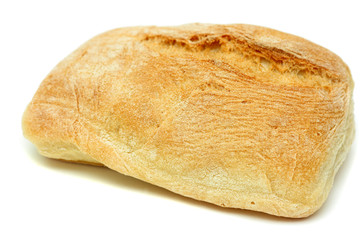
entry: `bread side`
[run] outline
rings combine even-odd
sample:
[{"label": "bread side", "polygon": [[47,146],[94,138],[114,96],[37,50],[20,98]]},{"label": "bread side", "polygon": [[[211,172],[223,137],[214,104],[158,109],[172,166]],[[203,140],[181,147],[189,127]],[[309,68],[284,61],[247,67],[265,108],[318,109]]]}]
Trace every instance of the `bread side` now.
[{"label": "bread side", "polygon": [[82,161],[101,164],[127,175],[135,177],[186,196],[223,206],[255,210],[286,217],[305,217],[317,210],[325,200],[330,190],[335,175],[351,144],[353,133],[353,121],[351,97],[353,84],[347,66],[333,53],[301,38],[265,28],[246,25],[214,25],[193,24],[176,27],[139,27],[118,29],[99,35],[86,43],[60,63],[44,80],[24,114],[23,127],[25,136],[37,146],[41,154],[50,157],[73,161]]}]

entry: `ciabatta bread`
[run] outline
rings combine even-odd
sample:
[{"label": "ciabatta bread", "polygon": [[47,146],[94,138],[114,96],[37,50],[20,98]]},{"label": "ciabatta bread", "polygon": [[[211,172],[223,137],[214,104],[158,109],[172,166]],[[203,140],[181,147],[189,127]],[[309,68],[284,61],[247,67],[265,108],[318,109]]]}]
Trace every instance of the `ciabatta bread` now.
[{"label": "ciabatta bread", "polygon": [[340,58],[328,50],[299,37],[266,28],[248,25],[228,25],[190,24],[176,27],[135,27],[116,29],[99,35],[87,42],[57,65],[44,80],[24,113],[23,120],[24,135],[35,144],[42,155],[52,158],[106,166],[119,172],[165,188],[182,195],[226,207],[255,210],[275,215],[295,218],[309,216],[320,208],[329,194],[335,175],[346,156],[353,138],[354,128],[352,104],[353,82],[348,68]]}]

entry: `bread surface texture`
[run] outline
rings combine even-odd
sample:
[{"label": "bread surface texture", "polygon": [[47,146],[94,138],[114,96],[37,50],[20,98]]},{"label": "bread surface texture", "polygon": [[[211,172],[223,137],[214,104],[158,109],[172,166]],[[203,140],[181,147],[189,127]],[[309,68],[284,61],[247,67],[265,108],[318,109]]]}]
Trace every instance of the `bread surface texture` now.
[{"label": "bread surface texture", "polygon": [[188,197],[226,207],[253,210],[279,216],[296,218],[309,216],[321,207],[329,194],[336,173],[348,153],[354,134],[352,102],[353,83],[349,69],[338,56],[326,49],[299,37],[263,27],[238,24],[231,25],[190,24],[174,27],[133,27],[116,29],[99,35],[85,43],[58,64],[43,81],[24,113],[22,125],[25,137],[35,144],[42,155],[52,158],[105,166],[126,175],[134,177]]}]

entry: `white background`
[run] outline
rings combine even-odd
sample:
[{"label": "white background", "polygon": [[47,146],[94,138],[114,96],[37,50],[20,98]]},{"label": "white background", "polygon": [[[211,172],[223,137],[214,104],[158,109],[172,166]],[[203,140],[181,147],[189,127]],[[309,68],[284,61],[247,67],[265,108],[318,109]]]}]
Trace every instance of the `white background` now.
[{"label": "white background", "polygon": [[0,138],[1,154],[0,177],[0,239],[196,239],[255,239],[260,238],[273,239],[320,239],[332,238],[359,239],[360,191],[360,167],[357,135],[349,156],[337,175],[333,189],[327,201],[318,213],[307,219],[297,220],[286,219],[249,211],[225,209],[182,197],[157,187],[103,168],[65,163],[40,156],[33,145],[22,137],[21,116],[43,78],[63,58],[85,41],[97,34],[117,27],[140,25],[175,25],[194,22],[213,23],[246,23],[270,27],[304,37],[337,53],[350,66],[356,85],[354,93],[356,117],[359,113],[359,98],[360,68],[359,64],[360,22],[358,1],[227,1],[223,0],[213,1],[131,1],[8,1],[0,0],[0,94],[1,126]]}]

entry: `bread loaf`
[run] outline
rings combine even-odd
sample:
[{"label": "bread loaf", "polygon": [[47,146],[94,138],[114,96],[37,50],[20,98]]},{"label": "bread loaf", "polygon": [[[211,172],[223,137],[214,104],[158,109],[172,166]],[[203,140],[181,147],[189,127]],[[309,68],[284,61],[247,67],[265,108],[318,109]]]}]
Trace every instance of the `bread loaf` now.
[{"label": "bread loaf", "polygon": [[299,37],[263,27],[236,24],[232,25],[191,24],[174,27],[133,27],[117,29],[98,35],[81,46],[57,65],[43,81],[23,115],[23,130],[25,137],[35,144],[40,154],[52,158],[105,166],[122,173],[162,187],[179,194],[225,207],[255,210],[275,215],[296,218],[310,216],[324,203],[332,186],[335,175],[348,153],[354,134],[352,99],[353,83],[349,69],[338,56],[326,49]]}]

